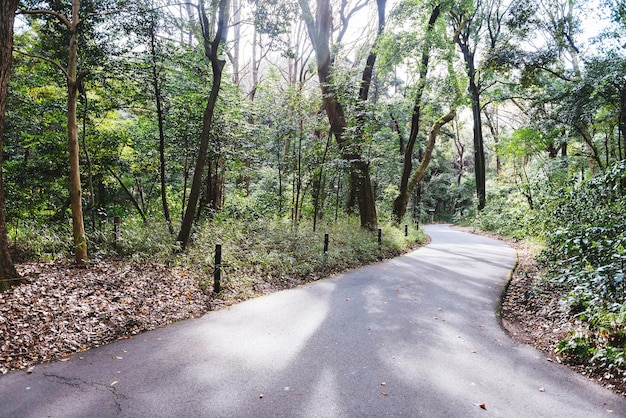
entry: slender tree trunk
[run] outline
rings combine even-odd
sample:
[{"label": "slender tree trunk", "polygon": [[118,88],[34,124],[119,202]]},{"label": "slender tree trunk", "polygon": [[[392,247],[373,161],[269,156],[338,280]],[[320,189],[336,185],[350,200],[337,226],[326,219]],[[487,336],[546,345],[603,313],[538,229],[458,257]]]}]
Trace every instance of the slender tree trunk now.
[{"label": "slender tree trunk", "polygon": [[486,202],[486,171],[482,125],[480,97],[480,87],[477,83],[477,73],[475,65],[475,55],[470,44],[470,28],[466,25],[471,25],[471,23],[463,20],[459,24],[458,33],[455,39],[463,55],[469,80],[468,85],[468,90],[470,94],[473,124],[473,138],[475,169],[476,190],[478,201],[478,211],[484,209]]},{"label": "slender tree trunk", "polygon": [[72,226],[75,254],[75,262],[82,265],[88,262],[86,237],[84,227],[82,201],[82,195],[80,171],[77,119],[77,101],[78,85],[82,82],[78,77],[77,73],[78,55],[78,35],[80,0],[74,0],[72,7],[72,15],[71,24],[69,30],[70,34],[67,76],[68,100],[68,141],[70,164],[70,194],[72,213]]},{"label": "slender tree trunk", "polygon": [[183,175],[183,193],[182,197],[181,220],[184,218],[186,210],[187,195],[188,185],[190,166],[191,165],[189,155],[189,139],[187,134],[185,132],[184,139],[184,146],[185,154],[184,152]]},{"label": "slender tree trunk", "polygon": [[87,171],[91,210],[91,222],[92,230],[96,230],[95,194],[93,182],[93,166],[88,148],[86,142],[86,122],[88,107],[88,100],[86,92],[83,86],[80,92],[84,100],[84,104],[82,118],[82,132],[81,136],[82,147],[87,164]]},{"label": "slender tree trunk", "polygon": [[10,77],[12,64],[12,57],[13,37],[15,13],[18,5],[18,0],[4,0],[0,6],[0,292],[19,282],[19,275],[14,266],[9,250],[8,240],[6,226],[6,218],[4,189],[2,169],[3,164],[5,119],[5,115]]},{"label": "slender tree trunk", "polygon": [[201,15],[202,31],[205,44],[205,54],[210,59],[213,75],[211,90],[203,116],[203,126],[200,138],[200,145],[197,157],[188,203],[177,239],[183,250],[188,244],[201,191],[203,174],[208,150],[210,133],[213,121],[213,117],[219,93],[225,62],[220,56],[220,49],[225,42],[228,28],[228,0],[220,0],[218,8],[218,20],[216,34],[212,41],[209,41],[210,33],[208,32],[210,27],[204,8],[202,8]]},{"label": "slender tree trunk", "polygon": [[240,0],[232,0],[232,10],[234,22],[233,29],[233,50],[229,54],[230,59],[232,66],[233,83],[236,85],[240,85],[240,65],[239,61],[240,53],[241,31],[241,7]]},{"label": "slender tree trunk", "polygon": [[416,186],[423,178],[426,172],[426,170],[430,162],[436,141],[442,126],[453,120],[456,115],[455,109],[452,109],[445,115],[434,123],[429,133],[429,141],[419,166],[418,167],[408,180],[407,187],[407,193],[398,198],[402,198],[401,205],[406,209],[411,193]]},{"label": "slender tree trunk", "polygon": [[475,84],[475,77],[471,75],[469,85],[472,104],[473,128],[473,135],[475,170],[476,189],[478,200],[478,211],[484,209],[486,202],[486,168],[484,150],[484,144],[482,128],[480,97],[479,87]]},{"label": "slender tree trunk", "polygon": [[109,166],[108,168],[109,172],[118,182],[128,197],[142,219],[143,222],[146,222],[146,218],[145,213],[142,207],[143,205],[139,203],[139,202],[128,187],[124,183],[120,176],[115,173]]},{"label": "slender tree trunk", "polygon": [[323,188],[323,184],[324,166],[326,162],[327,153],[328,151],[331,137],[332,136],[328,135],[325,145],[321,164],[319,168],[319,175],[316,181],[315,187],[314,206],[313,227],[313,231],[316,231],[318,217],[320,210],[321,202],[323,202],[322,196]]},{"label": "slender tree trunk", "polygon": [[175,232],[172,224],[169,206],[167,198],[166,170],[165,149],[164,114],[162,100],[162,96],[159,73],[157,66],[156,41],[155,26],[153,20],[150,30],[150,52],[151,56],[152,86],[155,97],[159,137],[159,164],[160,192],[164,217],[169,231],[172,236]]},{"label": "slender tree trunk", "polygon": [[[480,26],[483,22],[477,22],[475,14],[468,16],[464,14],[459,14],[451,13],[451,16],[456,26],[455,28],[454,41],[460,48],[465,63],[466,71],[468,78],[468,90],[470,97],[472,111],[473,127],[473,139],[475,166],[476,192],[478,200],[478,211],[482,210],[485,206],[486,202],[486,169],[484,151],[484,142],[482,129],[481,106],[480,101],[481,89],[475,64],[475,46],[471,45],[473,41],[472,32],[473,34],[472,25],[476,25]],[[492,35],[491,40],[493,50],[497,37],[497,31],[491,31]]]},{"label": "slender tree trunk", "polygon": [[300,116],[299,123],[298,141],[298,145],[296,159],[296,176],[295,183],[296,189],[294,210],[295,210],[294,224],[296,228],[299,223],[301,218],[300,207],[299,203],[301,198],[302,184],[302,144],[304,136],[304,126],[302,116]]},{"label": "slender tree trunk", "polygon": [[400,223],[405,214],[409,198],[411,192],[408,185],[411,175],[413,166],[412,163],[414,148],[420,128],[421,116],[421,105],[423,93],[425,88],[432,45],[432,33],[436,22],[441,12],[441,8],[438,4],[431,13],[427,28],[425,40],[422,51],[420,71],[420,76],[415,96],[411,122],[411,129],[407,143],[404,148],[403,159],[403,167],[399,193],[393,203],[392,216],[395,223]]}]

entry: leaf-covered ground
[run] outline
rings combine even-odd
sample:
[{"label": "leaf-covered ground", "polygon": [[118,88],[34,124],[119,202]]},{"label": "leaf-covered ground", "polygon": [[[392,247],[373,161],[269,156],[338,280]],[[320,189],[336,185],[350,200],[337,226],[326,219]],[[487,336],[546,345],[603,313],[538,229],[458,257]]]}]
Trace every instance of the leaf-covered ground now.
[{"label": "leaf-covered ground", "polygon": [[183,271],[156,264],[117,262],[102,262],[80,269],[69,263],[51,263],[28,263],[16,266],[27,282],[9,291],[0,294],[0,373],[4,374],[12,370],[23,369],[37,363],[62,358],[72,353],[82,351],[170,323],[200,315],[212,307],[212,299],[199,288],[197,279],[192,278]]}]

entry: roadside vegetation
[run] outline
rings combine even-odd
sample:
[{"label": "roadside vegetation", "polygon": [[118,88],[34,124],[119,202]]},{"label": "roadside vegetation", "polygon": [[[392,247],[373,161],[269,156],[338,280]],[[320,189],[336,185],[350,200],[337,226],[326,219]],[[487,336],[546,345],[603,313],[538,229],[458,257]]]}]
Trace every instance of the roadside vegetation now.
[{"label": "roadside vegetation", "polygon": [[[559,184],[551,183],[546,191],[546,183],[538,182],[524,191],[535,196],[535,207],[522,210],[515,200],[523,197],[519,190],[512,189],[493,198],[484,212],[474,218],[473,225],[479,229],[492,232],[519,242],[521,259],[508,294],[505,298],[503,313],[505,325],[514,336],[525,342],[530,342],[547,352],[549,357],[564,361],[622,394],[626,394],[626,283],[624,279],[626,260],[626,164],[623,160],[588,178],[576,181],[569,177]],[[558,187],[560,193],[554,193],[553,187]]]}]

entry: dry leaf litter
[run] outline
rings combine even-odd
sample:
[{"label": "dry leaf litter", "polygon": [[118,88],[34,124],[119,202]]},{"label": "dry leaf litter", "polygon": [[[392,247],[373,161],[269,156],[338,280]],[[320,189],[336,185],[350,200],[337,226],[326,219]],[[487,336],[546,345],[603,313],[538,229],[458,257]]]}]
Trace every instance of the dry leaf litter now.
[{"label": "dry leaf litter", "polygon": [[211,299],[198,287],[198,280],[191,277],[183,271],[156,264],[117,262],[100,262],[84,268],[79,268],[69,263],[28,263],[17,266],[20,274],[26,279],[26,283],[0,294],[0,373],[4,374],[13,370],[24,369],[34,364],[60,358],[170,323],[198,316],[211,309]]}]

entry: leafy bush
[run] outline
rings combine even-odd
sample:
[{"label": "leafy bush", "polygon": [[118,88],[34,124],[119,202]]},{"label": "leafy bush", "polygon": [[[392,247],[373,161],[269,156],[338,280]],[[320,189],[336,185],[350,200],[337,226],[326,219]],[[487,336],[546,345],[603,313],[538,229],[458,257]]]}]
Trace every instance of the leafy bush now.
[{"label": "leafy bush", "polygon": [[535,236],[539,235],[538,226],[538,219],[541,215],[538,211],[529,209],[522,196],[514,189],[506,188],[502,188],[498,192],[488,196],[488,204],[483,210],[475,215],[472,221],[472,225],[476,228],[485,231],[487,231],[519,240],[531,236]]},{"label": "leafy bush", "polygon": [[67,237],[71,237],[71,228],[69,224],[64,224],[52,226],[35,222],[20,222],[15,225],[8,226],[7,231],[11,253],[14,261],[18,262],[24,260],[36,258],[48,261],[65,257],[72,249],[69,238]]},{"label": "leafy bush", "polygon": [[560,286],[569,303],[572,314],[577,316],[588,327],[590,334],[585,340],[574,334],[558,344],[561,351],[579,356],[583,351],[592,356],[593,360],[620,366],[624,364],[626,356],[626,305],[624,301],[626,294],[625,268],[626,264],[626,190],[624,186],[626,178],[625,161],[611,167],[603,173],[556,197],[545,206],[551,210],[545,220],[546,228],[553,228],[553,232],[546,234],[546,246],[540,257],[549,279]]}]

